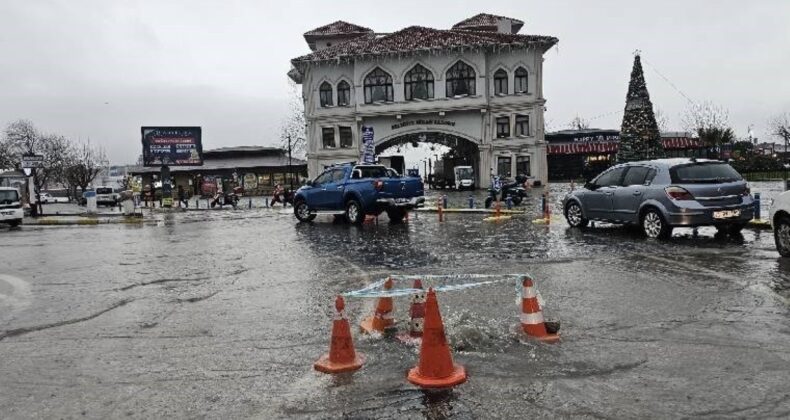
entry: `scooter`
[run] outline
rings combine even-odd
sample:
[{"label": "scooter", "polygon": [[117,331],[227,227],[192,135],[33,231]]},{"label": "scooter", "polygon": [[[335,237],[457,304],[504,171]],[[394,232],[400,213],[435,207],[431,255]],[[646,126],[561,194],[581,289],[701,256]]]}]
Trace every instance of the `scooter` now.
[{"label": "scooter", "polygon": [[489,195],[485,200],[485,208],[490,208],[493,202],[497,201],[497,197],[500,197],[501,201],[506,201],[509,197],[514,205],[519,206],[527,196],[526,190],[523,185],[525,180],[522,176],[517,176],[515,181],[503,184],[497,179],[493,182],[491,188],[489,188]]},{"label": "scooter", "polygon": [[222,208],[226,205],[232,205],[234,209],[236,209],[239,199],[238,195],[232,192],[223,194],[217,192],[214,196],[210,204],[212,209],[213,208],[218,205]]}]

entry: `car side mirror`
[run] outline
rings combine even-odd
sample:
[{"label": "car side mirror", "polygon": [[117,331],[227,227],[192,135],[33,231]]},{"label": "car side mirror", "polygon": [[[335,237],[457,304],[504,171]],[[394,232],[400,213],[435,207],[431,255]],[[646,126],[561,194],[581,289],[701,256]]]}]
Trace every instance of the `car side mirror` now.
[{"label": "car side mirror", "polygon": [[591,182],[588,182],[583,186],[587,189],[593,191],[597,189],[598,187],[595,183]]}]

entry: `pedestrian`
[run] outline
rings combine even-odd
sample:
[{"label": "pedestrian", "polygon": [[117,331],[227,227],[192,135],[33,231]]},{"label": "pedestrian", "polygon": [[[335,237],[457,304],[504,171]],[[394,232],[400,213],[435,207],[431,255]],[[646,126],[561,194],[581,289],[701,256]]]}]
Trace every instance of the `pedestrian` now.
[{"label": "pedestrian", "polygon": [[186,192],[183,187],[183,186],[179,185],[178,187],[178,191],[179,207],[188,208],[188,201],[187,199]]}]

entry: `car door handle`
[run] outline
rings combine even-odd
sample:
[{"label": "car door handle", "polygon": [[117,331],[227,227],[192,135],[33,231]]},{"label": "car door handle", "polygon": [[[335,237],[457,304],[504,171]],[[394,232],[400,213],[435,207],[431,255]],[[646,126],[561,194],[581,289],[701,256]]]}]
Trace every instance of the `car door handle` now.
[{"label": "car door handle", "polygon": [[605,192],[604,194],[608,196],[612,196],[613,194],[613,192]]},{"label": "car door handle", "polygon": [[642,192],[640,191],[634,191],[633,194],[634,196],[638,196],[642,194]]},{"label": "car door handle", "polygon": [[338,186],[337,189],[339,190],[341,190],[345,187],[341,186]]}]

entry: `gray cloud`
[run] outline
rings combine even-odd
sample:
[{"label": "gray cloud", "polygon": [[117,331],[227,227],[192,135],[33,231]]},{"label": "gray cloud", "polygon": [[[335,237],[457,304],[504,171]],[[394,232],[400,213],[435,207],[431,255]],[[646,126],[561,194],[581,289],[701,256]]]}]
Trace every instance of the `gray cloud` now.
[{"label": "gray cloud", "polygon": [[634,49],[642,49],[648,86],[654,103],[668,116],[671,128],[681,128],[679,115],[688,103],[656,70],[694,100],[710,100],[729,109],[735,131],[744,135],[748,124],[754,124],[758,135],[765,138],[766,121],[774,114],[790,110],[790,80],[784,76],[790,66],[790,27],[784,23],[790,14],[790,1],[680,1],[504,1],[484,5],[470,1],[402,1],[393,3],[302,1],[205,1],[7,0],[0,3],[0,125],[18,118],[30,118],[42,129],[103,144],[113,162],[133,162],[139,153],[139,126],[157,124],[203,126],[205,147],[248,144],[274,144],[287,107],[289,59],[309,51],[300,34],[310,29],[341,18],[385,33],[415,24],[444,28],[481,11],[516,17],[526,21],[523,32],[559,36],[561,44],[546,55],[544,80],[548,120],[560,129],[577,114],[591,120],[593,126],[618,128]]}]

